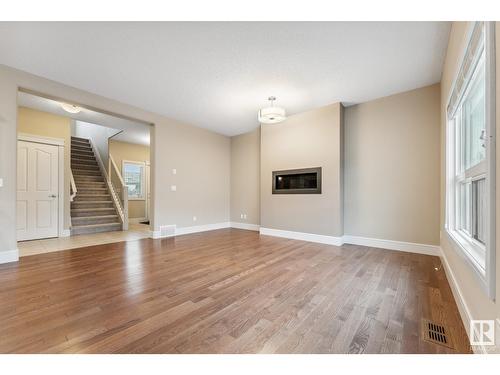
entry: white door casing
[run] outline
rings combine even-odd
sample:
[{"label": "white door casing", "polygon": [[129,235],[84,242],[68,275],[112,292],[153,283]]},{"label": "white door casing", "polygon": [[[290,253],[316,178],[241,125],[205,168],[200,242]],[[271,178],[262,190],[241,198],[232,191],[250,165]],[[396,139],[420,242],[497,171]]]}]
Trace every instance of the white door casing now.
[{"label": "white door casing", "polygon": [[145,218],[146,220],[150,220],[150,200],[151,196],[150,187],[150,162],[146,161],[145,164],[145,176],[146,192],[145,213]]},{"label": "white door casing", "polygon": [[17,159],[17,240],[26,240],[54,237],[58,237],[59,218],[59,146],[24,141],[18,140]]}]

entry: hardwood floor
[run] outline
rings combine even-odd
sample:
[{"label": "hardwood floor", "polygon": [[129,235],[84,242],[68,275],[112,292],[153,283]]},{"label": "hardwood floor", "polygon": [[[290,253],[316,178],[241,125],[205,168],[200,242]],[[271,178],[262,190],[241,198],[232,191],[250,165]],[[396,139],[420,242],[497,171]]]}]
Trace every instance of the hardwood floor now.
[{"label": "hardwood floor", "polygon": [[[259,233],[232,228],[160,240],[144,239],[135,241],[107,244],[26,257],[17,263],[0,265],[0,352],[42,353],[469,353],[469,343],[438,257],[347,245],[339,247],[258,235]],[[456,350],[421,340],[421,318],[426,318],[445,325]]]}]

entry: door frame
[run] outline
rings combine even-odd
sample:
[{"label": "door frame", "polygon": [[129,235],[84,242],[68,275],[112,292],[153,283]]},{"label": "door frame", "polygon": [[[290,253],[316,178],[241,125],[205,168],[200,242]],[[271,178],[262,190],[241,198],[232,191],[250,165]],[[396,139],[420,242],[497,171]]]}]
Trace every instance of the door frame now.
[{"label": "door frame", "polygon": [[[64,206],[66,196],[64,186],[65,177],[64,156],[65,140],[62,138],[56,138],[36,135],[25,133],[17,133],[16,149],[17,147],[17,141],[22,141],[34,143],[38,143],[57,146],[58,148],[58,237],[66,237],[70,235],[70,229],[64,230],[64,220],[65,219]],[[16,181],[16,193],[17,191],[17,179]],[[17,170],[17,159],[16,161],[16,172]]]},{"label": "door frame", "polygon": [[150,221],[150,216],[151,186],[151,180],[150,182],[151,176],[151,165],[150,161],[145,161],[145,176],[146,192],[145,199],[146,197],[145,204],[145,219],[149,221]]}]

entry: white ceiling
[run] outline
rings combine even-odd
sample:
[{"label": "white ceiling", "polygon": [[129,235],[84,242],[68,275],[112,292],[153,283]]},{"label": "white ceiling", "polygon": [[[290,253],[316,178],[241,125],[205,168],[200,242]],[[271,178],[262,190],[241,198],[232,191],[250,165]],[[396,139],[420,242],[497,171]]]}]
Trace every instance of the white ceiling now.
[{"label": "white ceiling", "polygon": [[228,135],[233,135],[248,131],[258,126],[256,115],[259,108],[265,106],[269,95],[277,96],[277,105],[283,106],[291,114],[340,101],[349,104],[357,103],[439,82],[441,75],[450,26],[448,22],[252,22],[193,22],[51,23],[4,23],[0,24],[0,63],[23,70],[188,123]]},{"label": "white ceiling", "polygon": [[30,94],[22,92],[18,92],[18,105],[54,114],[71,118],[79,121],[103,126],[122,131],[113,137],[114,140],[150,146],[150,126],[145,124],[124,119],[83,108],[78,114],[69,113],[62,109],[60,102]]}]

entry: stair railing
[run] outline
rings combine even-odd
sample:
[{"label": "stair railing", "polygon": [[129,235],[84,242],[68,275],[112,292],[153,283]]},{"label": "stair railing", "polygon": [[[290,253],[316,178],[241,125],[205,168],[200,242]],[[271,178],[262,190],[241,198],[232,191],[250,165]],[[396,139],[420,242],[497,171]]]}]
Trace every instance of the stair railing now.
[{"label": "stair railing", "polygon": [[110,183],[115,194],[119,201],[120,205],[122,209],[122,221],[124,230],[128,230],[128,188],[125,183],[113,157],[109,153],[108,163],[108,167]]},{"label": "stair railing", "polygon": [[70,196],[70,202],[73,202],[75,197],[77,193],[77,189],[75,181],[74,176],[71,169],[70,170],[70,189],[71,187]]},{"label": "stair railing", "polygon": [[[105,167],[99,152],[90,138],[89,140],[92,146],[93,151],[96,158],[102,175],[103,175],[113,200],[118,212],[120,219],[122,223],[122,230],[128,230],[128,189],[125,189],[125,197],[122,202],[120,199],[120,194],[116,190],[114,185],[113,185],[111,176],[117,173],[116,172],[112,172],[111,168],[109,169],[110,173],[108,174]],[[110,154],[108,159],[112,159]],[[121,178],[120,174],[117,175]]]}]

